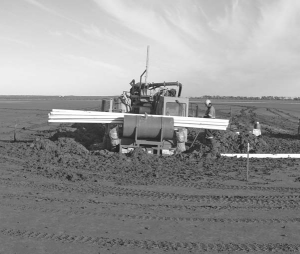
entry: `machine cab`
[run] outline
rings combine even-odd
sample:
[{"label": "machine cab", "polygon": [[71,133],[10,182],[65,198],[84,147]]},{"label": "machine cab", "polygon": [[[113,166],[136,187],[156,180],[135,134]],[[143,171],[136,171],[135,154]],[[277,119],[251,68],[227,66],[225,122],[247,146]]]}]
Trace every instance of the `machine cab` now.
[{"label": "machine cab", "polygon": [[130,94],[132,113],[140,114],[149,113],[147,114],[162,115],[177,116],[188,117],[188,108],[189,98],[181,98],[182,84],[178,82],[163,82],[161,83],[151,83],[146,86],[145,84],[140,85],[140,83],[132,85],[132,88]]},{"label": "machine cab", "polygon": [[170,97],[160,96],[157,103],[155,115],[177,116],[188,117],[188,106],[189,100],[188,98]]}]

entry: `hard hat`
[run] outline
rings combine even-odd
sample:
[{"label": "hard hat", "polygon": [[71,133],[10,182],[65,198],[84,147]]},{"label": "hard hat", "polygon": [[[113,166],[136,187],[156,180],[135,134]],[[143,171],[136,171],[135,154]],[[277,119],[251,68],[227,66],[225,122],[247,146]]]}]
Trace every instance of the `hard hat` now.
[{"label": "hard hat", "polygon": [[205,102],[206,107],[207,106],[211,104],[211,102],[208,98]]}]

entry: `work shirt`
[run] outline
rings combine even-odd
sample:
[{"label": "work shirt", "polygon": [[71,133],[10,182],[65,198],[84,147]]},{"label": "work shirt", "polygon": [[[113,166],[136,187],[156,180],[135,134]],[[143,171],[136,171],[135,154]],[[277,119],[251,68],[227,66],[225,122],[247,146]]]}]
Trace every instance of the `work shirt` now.
[{"label": "work shirt", "polygon": [[215,118],[216,117],[215,112],[215,108],[213,106],[209,106],[211,107],[208,107],[205,113],[204,117],[207,118]]}]

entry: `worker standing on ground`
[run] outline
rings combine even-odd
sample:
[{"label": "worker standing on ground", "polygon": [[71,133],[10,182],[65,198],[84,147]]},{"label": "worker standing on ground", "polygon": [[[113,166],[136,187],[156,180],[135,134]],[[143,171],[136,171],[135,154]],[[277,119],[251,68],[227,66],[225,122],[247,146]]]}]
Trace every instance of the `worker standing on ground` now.
[{"label": "worker standing on ground", "polygon": [[259,122],[256,122],[254,125],[253,134],[258,137],[262,135],[261,130],[261,126]]},{"label": "worker standing on ground", "polygon": [[[213,153],[215,152],[215,147],[214,134],[213,130],[207,129],[205,129],[205,137],[208,144],[210,148],[210,152]],[[205,102],[205,107],[206,105],[207,109],[203,118],[210,118],[214,119],[216,116],[215,112],[215,108],[212,105],[212,103],[208,98]]]}]

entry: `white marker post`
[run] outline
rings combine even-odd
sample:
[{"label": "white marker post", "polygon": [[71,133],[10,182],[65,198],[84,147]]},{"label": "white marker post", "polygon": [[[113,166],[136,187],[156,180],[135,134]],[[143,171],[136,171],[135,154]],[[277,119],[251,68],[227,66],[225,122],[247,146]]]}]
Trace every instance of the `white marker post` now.
[{"label": "white marker post", "polygon": [[247,145],[247,171],[246,175],[247,181],[248,183],[249,177],[249,142]]}]

